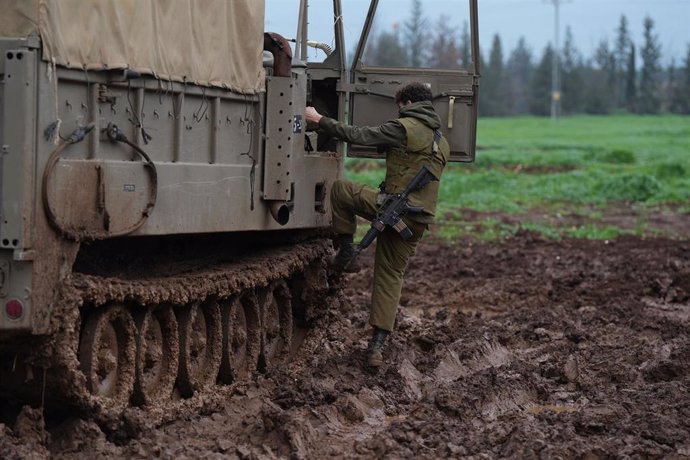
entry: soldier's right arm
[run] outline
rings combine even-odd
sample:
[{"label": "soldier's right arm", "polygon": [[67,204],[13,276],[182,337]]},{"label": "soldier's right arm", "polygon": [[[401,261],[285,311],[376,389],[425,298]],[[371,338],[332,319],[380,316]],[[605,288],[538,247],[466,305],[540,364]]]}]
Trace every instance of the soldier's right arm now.
[{"label": "soldier's right arm", "polygon": [[319,122],[319,128],[332,136],[349,143],[367,146],[379,146],[404,147],[406,143],[406,132],[404,127],[396,120],[392,120],[375,127],[360,127],[347,124],[328,117],[322,117]]}]

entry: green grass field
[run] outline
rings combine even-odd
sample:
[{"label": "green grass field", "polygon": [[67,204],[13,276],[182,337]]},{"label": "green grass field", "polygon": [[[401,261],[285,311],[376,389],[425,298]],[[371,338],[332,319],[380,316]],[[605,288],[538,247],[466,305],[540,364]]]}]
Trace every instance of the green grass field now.
[{"label": "green grass field", "polygon": [[[522,228],[540,232],[549,237],[613,238],[621,234],[651,235],[668,233],[663,229],[650,224],[650,217],[670,214],[683,215],[690,213],[690,117],[617,115],[604,117],[584,116],[564,118],[557,122],[544,118],[492,118],[479,120],[477,158],[474,164],[451,164],[444,173],[439,198],[438,225],[433,229],[435,234],[451,238],[467,236],[482,239],[491,239],[509,236]],[[346,164],[348,179],[376,186],[384,176],[383,161],[349,159]],[[685,235],[672,225],[670,236],[690,237],[690,228]]]}]

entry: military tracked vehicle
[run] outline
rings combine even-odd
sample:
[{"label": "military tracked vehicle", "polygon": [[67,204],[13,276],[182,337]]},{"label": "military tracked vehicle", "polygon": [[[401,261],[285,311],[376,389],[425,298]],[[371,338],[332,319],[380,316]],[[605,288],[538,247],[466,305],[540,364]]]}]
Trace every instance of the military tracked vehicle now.
[{"label": "military tracked vehicle", "polygon": [[[366,48],[379,2],[371,1],[351,70],[346,65],[341,0],[334,0],[327,20],[334,42],[310,41],[307,1],[295,2],[296,32],[264,33],[265,2],[256,0],[169,1],[63,0],[4,0],[0,31],[0,390],[5,403],[66,404],[97,413],[120,413],[130,405],[163,408],[283,363],[298,345],[297,332],[334,294],[325,263],[330,251],[330,185],[343,175],[344,156],[377,157],[378,152],[324,138],[302,119],[305,105],[315,105],[320,112],[358,124],[377,124],[396,115],[392,97],[402,82],[420,80],[430,85],[455,161],[468,162],[474,158],[479,66],[454,69],[391,67],[366,62]],[[476,0],[451,2],[467,16],[472,31],[474,56],[478,56]],[[323,52],[323,59],[309,60],[311,48]]]}]

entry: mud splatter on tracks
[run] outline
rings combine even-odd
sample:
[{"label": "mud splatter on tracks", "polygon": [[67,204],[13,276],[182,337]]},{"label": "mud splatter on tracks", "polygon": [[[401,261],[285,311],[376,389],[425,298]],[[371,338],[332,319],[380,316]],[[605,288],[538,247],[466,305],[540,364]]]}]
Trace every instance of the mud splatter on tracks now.
[{"label": "mud splatter on tracks", "polygon": [[377,374],[364,370],[372,250],[366,253],[362,273],[348,276],[342,305],[326,306],[292,363],[281,371],[255,377],[251,382],[234,388],[230,397],[190,416],[159,427],[146,427],[115,444],[87,421],[71,420],[50,428],[50,440],[44,441],[34,430],[0,429],[0,446],[11,450],[23,437],[58,458],[82,458],[98,456],[158,457],[317,458],[329,455],[352,457],[456,457],[486,455],[490,457],[604,457],[608,456],[681,457],[690,455],[690,242],[659,239],[622,238],[611,242],[574,240],[547,241],[534,234],[522,233],[503,243],[450,245],[429,239],[422,244],[410,267],[394,334],[386,352],[387,363]]}]

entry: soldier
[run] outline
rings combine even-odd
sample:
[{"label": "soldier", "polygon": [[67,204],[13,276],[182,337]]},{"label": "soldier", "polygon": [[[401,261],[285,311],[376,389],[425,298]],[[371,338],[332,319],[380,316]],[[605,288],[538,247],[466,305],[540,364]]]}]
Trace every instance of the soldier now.
[{"label": "soldier", "polygon": [[[375,127],[362,127],[352,126],[321,115],[312,106],[305,109],[305,120],[318,124],[320,129],[334,137],[349,143],[384,148],[386,153],[386,175],[380,191],[364,185],[341,180],[335,182],[331,190],[331,200],[334,230],[339,244],[339,250],[331,264],[334,269],[352,272],[358,270],[357,261],[352,259],[354,252],[353,236],[356,230],[356,215],[372,221],[375,216],[378,204],[382,203],[381,194],[396,194],[402,192],[422,166],[426,166],[439,180],[449,157],[449,146],[445,138],[438,138],[441,121],[433,108],[431,91],[424,83],[412,82],[401,87],[394,97],[399,109],[399,118]],[[409,260],[428,225],[434,222],[439,182],[434,181],[410,195],[410,205],[423,207],[424,211],[419,214],[409,214],[403,219],[414,235],[405,242],[392,228],[387,228],[379,235],[375,255],[374,280],[369,321],[374,330],[368,349],[368,364],[373,367],[380,367],[383,362],[382,352],[386,338],[393,329],[405,271]]]}]

